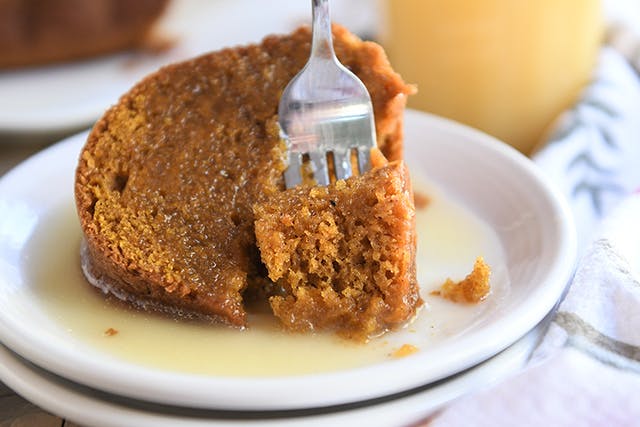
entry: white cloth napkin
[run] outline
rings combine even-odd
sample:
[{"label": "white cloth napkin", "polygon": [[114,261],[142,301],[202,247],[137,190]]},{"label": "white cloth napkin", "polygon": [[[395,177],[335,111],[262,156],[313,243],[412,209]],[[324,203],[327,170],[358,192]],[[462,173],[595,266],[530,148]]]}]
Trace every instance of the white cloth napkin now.
[{"label": "white cloth napkin", "polygon": [[433,420],[430,426],[640,426],[640,39],[630,31],[618,28],[612,35],[611,44],[616,48],[604,47],[593,80],[576,106],[561,116],[546,146],[532,158],[565,196],[575,217],[579,243],[579,258],[574,278],[541,343],[535,351],[527,370],[496,386],[456,401]]}]

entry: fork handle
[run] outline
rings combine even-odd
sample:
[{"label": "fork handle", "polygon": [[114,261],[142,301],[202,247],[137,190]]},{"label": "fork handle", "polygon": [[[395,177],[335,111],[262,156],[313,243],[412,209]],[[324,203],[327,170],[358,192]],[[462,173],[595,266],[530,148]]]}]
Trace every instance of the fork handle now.
[{"label": "fork handle", "polygon": [[329,4],[329,0],[312,0],[313,13],[311,57],[326,59],[331,59],[335,56],[333,48],[330,13]]}]

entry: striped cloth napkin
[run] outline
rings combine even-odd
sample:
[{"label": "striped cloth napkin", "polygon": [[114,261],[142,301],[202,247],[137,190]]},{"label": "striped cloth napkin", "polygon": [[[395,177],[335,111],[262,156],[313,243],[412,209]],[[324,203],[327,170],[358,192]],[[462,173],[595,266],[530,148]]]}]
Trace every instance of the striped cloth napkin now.
[{"label": "striped cloth napkin", "polygon": [[541,343],[534,352],[528,368],[507,381],[455,402],[429,424],[434,427],[477,426],[640,426],[640,36],[627,28],[618,27],[611,32],[608,45],[603,48],[594,79],[576,105],[559,118],[546,145],[532,159],[566,197],[575,218],[580,251],[575,275]]}]

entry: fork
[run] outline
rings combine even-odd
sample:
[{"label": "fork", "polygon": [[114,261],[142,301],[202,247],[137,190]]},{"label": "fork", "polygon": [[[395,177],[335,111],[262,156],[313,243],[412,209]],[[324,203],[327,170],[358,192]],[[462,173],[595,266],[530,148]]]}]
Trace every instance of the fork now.
[{"label": "fork", "polygon": [[313,14],[311,54],[308,61],[302,70],[289,82],[280,99],[278,112],[281,135],[287,145],[288,166],[284,175],[286,188],[290,188],[301,184],[304,155],[308,155],[313,177],[318,185],[329,185],[328,155],[332,156],[336,179],[345,179],[353,175],[351,161],[352,153],[356,151],[359,174],[371,169],[370,150],[376,146],[376,138],[372,102],[366,87],[356,76],[339,62],[333,48],[329,7],[328,0],[312,0]]}]

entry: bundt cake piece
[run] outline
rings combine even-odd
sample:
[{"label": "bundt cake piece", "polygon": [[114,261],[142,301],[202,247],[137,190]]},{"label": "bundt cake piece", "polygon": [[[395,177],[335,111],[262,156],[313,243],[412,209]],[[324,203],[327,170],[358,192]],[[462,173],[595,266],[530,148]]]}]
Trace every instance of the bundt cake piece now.
[{"label": "bundt cake piece", "polygon": [[[147,77],[128,92],[95,125],[81,153],[76,173],[75,192],[78,213],[85,238],[83,253],[84,271],[91,283],[105,291],[142,307],[190,316],[210,318],[237,326],[247,324],[243,296],[248,287],[255,288],[268,283],[255,241],[253,206],[258,203],[265,208],[271,199],[284,189],[283,179],[285,147],[277,125],[277,106],[284,87],[307,61],[310,47],[310,30],[302,28],[289,35],[266,37],[261,44],[223,50],[168,66]],[[341,27],[334,27],[335,50],[341,61],[361,78],[371,94],[375,112],[378,146],[389,159],[399,159],[402,153],[402,114],[407,95],[414,91],[391,68],[381,47],[371,42],[363,42]],[[384,321],[395,317],[386,308]]]},{"label": "bundt cake piece", "polygon": [[254,206],[256,238],[262,259],[268,270],[269,277],[284,290],[284,295],[271,296],[270,301],[273,312],[288,329],[299,331],[329,329],[351,338],[364,339],[405,323],[412,318],[421,302],[416,281],[415,260],[416,242],[413,197],[407,169],[402,162],[393,162],[360,176],[338,181],[327,187],[298,187],[281,192]]}]

